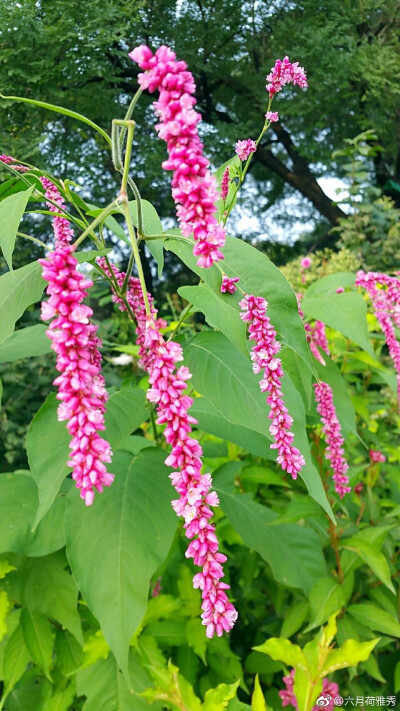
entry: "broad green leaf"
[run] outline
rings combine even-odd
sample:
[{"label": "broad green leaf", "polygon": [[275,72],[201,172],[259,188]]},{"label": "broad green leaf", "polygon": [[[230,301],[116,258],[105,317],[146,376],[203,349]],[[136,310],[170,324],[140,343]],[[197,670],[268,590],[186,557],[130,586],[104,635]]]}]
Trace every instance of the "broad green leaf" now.
[{"label": "broad green leaf", "polygon": [[12,552],[32,556],[40,556],[49,554],[65,546],[65,539],[63,526],[65,507],[65,497],[69,487],[69,483],[56,499],[53,506],[47,513],[37,528],[33,532],[33,525],[38,504],[38,492],[36,484],[32,477],[25,473],[7,474],[0,475],[0,552]]},{"label": "broad green leaf", "polygon": [[372,604],[368,603],[352,604],[347,609],[348,613],[358,622],[374,631],[377,631],[390,636],[396,637],[400,637],[400,623],[387,612]]},{"label": "broad green leaf", "polygon": [[[129,677],[132,690],[130,689],[118,667],[115,659],[112,654],[105,660],[101,660],[95,665],[82,670],[77,673],[77,695],[87,697],[83,707],[83,711],[148,711],[149,707],[148,703],[138,695],[151,685],[145,671],[131,651],[129,661]],[[160,703],[155,703],[150,708],[155,711],[160,711],[164,706]]]},{"label": "broad green leaf", "polygon": [[283,621],[281,629],[280,636],[284,638],[289,638],[299,630],[309,615],[309,604],[307,600],[303,600],[295,604],[291,605]]},{"label": "broad green leaf", "polygon": [[6,273],[0,277],[0,311],[2,315],[0,322],[0,344],[9,338],[14,331],[15,323],[22,315],[28,306],[40,300],[45,286],[45,283],[41,275],[42,269],[38,262],[31,262],[25,266],[11,272]]},{"label": "broad green leaf", "polygon": [[285,524],[278,526],[272,526],[268,525],[277,515],[266,507],[252,500],[251,495],[247,494],[231,494],[220,488],[217,480],[215,488],[219,495],[222,509],[247,546],[251,549],[257,551],[270,566],[275,580],[285,586],[303,589],[307,594],[316,582],[325,572],[325,563],[319,538],[313,530],[299,525]]},{"label": "broad green leaf", "polygon": [[[302,321],[299,316],[296,298],[292,288],[278,268],[270,261],[266,255],[247,243],[239,239],[227,237],[224,253],[224,270],[229,277],[239,276],[241,289],[247,293],[263,297],[269,302],[268,313],[282,343],[286,344],[301,356],[307,364],[311,371],[315,373],[314,364],[310,354]],[[192,253],[193,245],[189,240],[171,239],[165,239],[165,247],[173,252],[211,287],[216,294],[222,297],[220,293],[221,275],[217,267],[206,269],[199,268]],[[231,302],[236,304],[239,312],[238,303],[243,296],[239,292],[232,296]]]},{"label": "broad green leaf", "polygon": [[223,439],[236,444],[242,447],[247,451],[257,456],[270,459],[274,459],[274,455],[272,450],[270,450],[270,436],[256,431],[246,426],[234,424],[226,419],[225,415],[215,408],[212,402],[204,397],[197,397],[194,401],[190,414],[198,420],[198,427],[206,432],[213,434]]},{"label": "broad green leaf", "polygon": [[4,590],[0,590],[0,640],[1,642],[7,633],[7,617],[12,607],[11,602],[7,594]]},{"label": "broad green leaf", "polygon": [[308,664],[305,656],[302,650],[299,646],[294,644],[287,639],[270,637],[266,642],[252,649],[269,655],[272,659],[282,661],[288,666],[308,670]]},{"label": "broad green leaf", "polygon": [[391,579],[389,566],[387,560],[382,552],[377,547],[360,537],[356,535],[352,537],[341,541],[341,546],[353,551],[368,565],[378,578],[389,590],[395,594],[395,590]]},{"label": "broad green leaf", "polygon": [[73,635],[66,630],[58,630],[56,635],[55,646],[55,652],[58,665],[65,676],[69,675],[77,670],[80,665],[82,656],[82,648]]},{"label": "broad green leaf", "polygon": [[34,186],[32,186],[26,190],[11,195],[0,202],[0,246],[10,271],[12,271],[12,256],[14,249],[18,228]]},{"label": "broad green leaf", "polygon": [[22,676],[30,659],[30,656],[25,644],[22,627],[18,626],[10,637],[6,645],[4,654],[3,673],[4,687],[2,701],[7,697],[10,692]]},{"label": "broad green leaf", "polygon": [[230,685],[226,684],[219,684],[216,688],[210,689],[206,692],[202,706],[202,711],[222,711],[227,708],[229,701],[235,697],[239,682],[238,680],[236,683]]},{"label": "broad green leaf", "polygon": [[360,670],[365,671],[374,679],[384,684],[387,680],[383,676],[379,668],[378,663],[374,655],[372,653],[366,661],[361,663]]},{"label": "broad green leaf", "polygon": [[[246,427],[270,439],[268,415],[269,411],[264,394],[259,390],[258,378],[253,374],[249,360],[233,346],[223,334],[208,331],[198,334],[184,349],[185,361],[191,370],[193,387],[211,402],[219,413],[231,424]],[[293,430],[295,437],[295,444],[303,454],[306,460],[306,465],[299,474],[305,482],[311,496],[332,516],[332,512],[319,475],[312,462],[305,426],[305,412],[301,399],[289,376],[285,375],[282,386],[286,405],[294,419]]]},{"label": "broad green leaf", "polygon": [[0,363],[12,362],[21,358],[31,357],[41,355],[50,351],[50,341],[46,335],[47,326],[39,324],[34,326],[30,326],[16,331],[0,346]]},{"label": "broad green leaf", "polygon": [[196,655],[201,658],[204,664],[206,664],[206,659],[205,655],[207,648],[207,639],[204,633],[204,627],[199,617],[194,617],[187,621],[186,628],[186,637],[188,645],[192,648]]},{"label": "broad green leaf", "polygon": [[376,645],[380,641],[379,638],[365,642],[360,642],[351,639],[347,640],[340,648],[334,649],[329,653],[323,666],[322,672],[324,676],[330,674],[339,669],[346,668],[350,666],[356,666],[359,662],[364,661],[368,658]]},{"label": "broad green leaf", "polygon": [[17,684],[15,688],[11,691],[7,699],[6,707],[7,711],[28,711],[43,711],[43,704],[51,693],[51,686],[45,677],[31,676],[28,671]]},{"label": "broad green leaf", "polygon": [[286,509],[280,514],[278,518],[271,521],[270,525],[279,525],[283,523],[292,523],[303,519],[319,517],[322,513],[320,507],[314,500],[307,496],[294,495]]},{"label": "broad green leaf", "polygon": [[264,695],[263,695],[258,676],[258,673],[255,678],[254,688],[251,701],[251,707],[252,711],[268,711],[265,703]]},{"label": "broad green leaf", "polygon": [[67,544],[67,554],[74,577],[90,609],[99,621],[105,637],[123,670],[127,672],[129,642],[146,611],[150,579],[168,553],[177,525],[176,518],[170,504],[171,492],[167,469],[164,464],[165,452],[152,448],[141,451],[135,459],[129,453],[121,451],[114,456],[113,467],[116,477],[112,486],[100,496],[96,497],[93,505],[86,509],[73,491],[68,499],[65,525]]},{"label": "broad green leaf", "polygon": [[288,374],[302,398],[305,409],[308,410],[311,405],[313,397],[312,380],[312,374],[305,362],[297,353],[287,346],[283,346],[279,354],[281,358],[284,372]]},{"label": "broad green leaf", "polygon": [[352,582],[351,573],[348,577],[348,582],[342,584],[330,576],[320,576],[320,579],[316,582],[309,595],[310,613],[310,622],[305,631],[313,629],[320,626],[327,621],[329,617],[340,610],[346,602],[347,594],[347,586]]},{"label": "broad green leaf", "polygon": [[316,296],[311,296],[307,293],[302,302],[302,307],[306,317],[316,319],[321,321],[332,328],[338,331],[355,343],[368,353],[373,356],[373,350],[368,337],[367,320],[367,309],[366,304],[361,295],[356,292],[346,292],[338,294],[336,293],[326,293]]},{"label": "broad green leaf", "polygon": [[337,287],[354,287],[355,283],[355,274],[350,272],[339,272],[337,273],[328,275],[319,279],[309,286],[307,290],[307,296],[314,297],[319,297],[319,296],[336,294]]},{"label": "broad green leaf", "polygon": [[[33,476],[36,481],[39,492],[39,505],[34,523],[35,528],[51,506],[60,488],[62,482],[70,471],[68,465],[70,436],[64,423],[57,420],[57,414],[58,402],[54,393],[51,393],[34,417],[28,430],[27,439],[27,454]],[[145,405],[145,393],[140,388],[133,386],[128,386],[113,394],[108,401],[105,419],[106,429],[104,435],[114,452],[127,436],[138,427],[147,417],[147,411]]]},{"label": "broad green leaf", "polygon": [[240,319],[235,299],[232,299],[232,295],[226,294],[217,294],[208,284],[204,283],[197,286],[185,286],[178,289],[178,294],[189,302],[193,303],[196,309],[204,313],[207,323],[213,328],[220,330],[236,347],[240,351],[248,358],[248,352],[246,334],[246,324]]},{"label": "broad green leaf", "polygon": [[66,685],[62,681],[55,690],[52,696],[46,699],[42,708],[41,711],[69,711],[76,695],[75,682],[73,681]]},{"label": "broad green leaf", "polygon": [[66,563],[64,555],[57,553],[45,557],[25,559],[19,563],[18,570],[9,574],[3,584],[9,595],[23,606],[34,612],[53,618],[72,633],[78,641],[82,642],[82,636],[80,620],[77,609],[78,590],[71,575],[65,569]]},{"label": "broad green leaf", "polygon": [[20,621],[26,646],[34,662],[43,672],[47,678],[51,681],[50,669],[55,637],[54,629],[51,625],[47,617],[24,607],[21,613]]}]

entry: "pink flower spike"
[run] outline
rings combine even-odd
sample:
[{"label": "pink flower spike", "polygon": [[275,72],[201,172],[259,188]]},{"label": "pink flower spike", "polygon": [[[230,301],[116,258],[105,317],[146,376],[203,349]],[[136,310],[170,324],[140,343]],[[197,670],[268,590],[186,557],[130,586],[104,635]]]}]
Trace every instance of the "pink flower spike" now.
[{"label": "pink flower spike", "polygon": [[221,184],[221,199],[225,201],[228,195],[229,189],[229,168],[228,166],[224,172]]},{"label": "pink flower spike", "polygon": [[385,456],[381,451],[377,450],[370,450],[369,453],[370,458],[372,462],[378,463],[382,463],[386,461],[386,457]]},{"label": "pink flower spike", "polygon": [[[73,235],[73,231],[70,226],[69,222],[66,218],[57,216],[59,211],[55,205],[49,202],[47,204],[49,211],[56,214],[53,219],[53,227],[56,240],[56,246],[66,245],[71,242]],[[56,203],[61,210],[65,208],[65,203],[58,189],[51,180],[45,177],[41,177],[40,180],[45,191],[45,198]]]},{"label": "pink flower spike", "polygon": [[291,63],[288,56],[285,56],[283,60],[277,59],[274,66],[266,78],[267,83],[266,88],[271,98],[282,89],[284,85],[291,83],[297,85],[301,88],[307,88],[308,86],[306,74],[304,68],[299,66],[298,62]]},{"label": "pink flower spike", "polygon": [[303,257],[301,261],[301,267],[302,269],[306,269],[310,267],[312,263],[312,262],[311,258],[307,257]]},{"label": "pink flower spike", "polygon": [[279,118],[279,116],[278,112],[269,111],[265,113],[265,118],[272,123],[277,122],[278,122]]},{"label": "pink flower spike", "polygon": [[336,292],[337,294],[344,293],[345,290],[344,287],[338,287],[336,290]]},{"label": "pink flower spike", "polygon": [[229,278],[228,276],[224,275],[222,279],[222,281],[220,289],[221,293],[225,293],[234,294],[238,288],[234,285],[240,280],[239,277]]},{"label": "pink flower spike", "polygon": [[168,159],[162,163],[164,169],[172,171],[172,196],[177,207],[177,216],[183,235],[188,236],[193,233],[195,245],[192,253],[198,257],[197,265],[207,269],[224,257],[221,248],[225,245],[225,230],[216,217],[219,194],[216,182],[209,169],[209,161],[203,154],[203,146],[198,133],[197,125],[201,120],[201,115],[193,109],[197,101],[194,97],[195,83],[192,75],[188,70],[185,62],[176,60],[176,55],[166,46],[160,46],[154,54],[145,44],[133,50],[129,55],[145,73],[140,73],[138,79],[140,86],[152,92],[159,90],[159,98],[153,105],[160,122],[156,126],[159,137],[167,143]]},{"label": "pink flower spike", "polygon": [[333,394],[330,385],[322,381],[319,383],[314,384],[317,409],[322,421],[323,426],[322,428],[327,444],[325,459],[330,460],[330,466],[333,471],[333,478],[335,486],[335,490],[339,495],[341,499],[351,490],[347,473],[348,469],[348,464],[345,457],[343,448],[344,440],[341,431],[341,427],[336,412],[333,400]]},{"label": "pink flower spike", "polygon": [[241,161],[247,160],[248,157],[257,150],[256,142],[250,139],[236,141],[235,151]]},{"label": "pink flower spike", "polygon": [[[209,522],[213,514],[211,508],[219,505],[217,493],[212,491],[212,479],[210,474],[202,474],[202,449],[199,443],[191,437],[192,425],[198,423],[189,413],[193,400],[184,393],[191,374],[187,367],[177,365],[183,361],[182,347],[173,341],[166,342],[160,332],[160,328],[165,322],[158,318],[150,295],[151,318],[147,316],[139,280],[130,276],[126,299],[137,320],[137,341],[142,365],[149,374],[150,388],[147,392],[147,398],[155,404],[158,417],[157,424],[165,426],[163,434],[171,450],[164,464],[175,468],[170,478],[179,498],[171,502],[176,514],[184,518],[185,535],[190,541],[186,554],[186,558],[193,558],[194,564],[202,569],[193,577],[193,587],[201,589],[202,601],[202,619],[208,637],[220,636],[232,628],[237,618],[237,612],[224,591],[230,587],[220,580],[224,575],[222,564],[227,558],[218,551],[219,545],[214,526]],[[118,284],[123,285],[125,275],[113,267],[114,276]],[[124,302],[117,296],[112,297],[123,311],[126,307]],[[99,262],[102,269],[109,275],[108,267],[103,258]]]},{"label": "pink flower spike", "polygon": [[25,166],[20,165],[17,160],[12,157],[5,154],[1,154],[0,157],[0,162],[1,162],[7,165],[11,165],[11,167],[15,170],[19,172],[25,172],[29,171],[29,168]]},{"label": "pink flower spike", "polygon": [[280,358],[276,357],[280,350],[282,344],[276,339],[277,334],[266,314],[268,304],[264,298],[251,295],[246,295],[239,304],[242,311],[241,318],[244,322],[249,323],[249,339],[255,341],[251,355],[253,363],[253,371],[257,374],[263,371],[263,377],[259,384],[262,392],[268,392],[267,403],[271,409],[269,415],[271,421],[270,432],[275,442],[270,447],[278,451],[277,463],[295,479],[305,464],[304,457],[297,448],[292,445],[294,436],[291,430],[293,420],[284,404],[281,382],[284,375]]}]

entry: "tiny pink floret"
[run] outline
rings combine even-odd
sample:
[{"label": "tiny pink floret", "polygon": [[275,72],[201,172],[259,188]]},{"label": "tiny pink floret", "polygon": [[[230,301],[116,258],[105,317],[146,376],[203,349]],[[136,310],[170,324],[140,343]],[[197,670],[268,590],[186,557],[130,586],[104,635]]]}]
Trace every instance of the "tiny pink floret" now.
[{"label": "tiny pink floret", "polygon": [[159,137],[167,143],[168,159],[162,164],[164,169],[173,171],[172,186],[172,195],[177,207],[177,215],[183,235],[188,236],[193,233],[195,243],[193,254],[198,257],[197,265],[206,269],[224,257],[221,250],[225,243],[225,229],[218,221],[216,215],[219,196],[216,182],[209,169],[209,161],[203,154],[203,145],[199,137],[197,126],[202,116],[194,110],[196,100],[193,95],[195,91],[195,82],[184,61],[177,61],[175,53],[165,46],[161,46],[154,55],[148,46],[142,45],[133,50],[129,55],[145,73],[139,74],[138,80],[141,87],[152,92],[159,90],[159,98],[154,104],[155,111],[160,120],[156,127]]},{"label": "tiny pink floret", "polygon": [[293,419],[289,414],[284,402],[281,382],[284,374],[280,357],[276,357],[282,346],[276,338],[277,334],[266,314],[268,304],[264,298],[247,294],[239,304],[242,311],[241,316],[242,320],[249,324],[249,339],[255,341],[251,355],[253,363],[253,370],[255,374],[263,373],[263,377],[259,384],[262,392],[268,392],[267,402],[270,407],[269,419],[272,421],[269,430],[275,442],[270,447],[278,450],[277,463],[295,479],[305,464],[304,457],[297,448],[293,446],[294,434],[290,431],[293,424]]},{"label": "tiny pink floret", "polygon": [[246,139],[237,141],[235,147],[235,151],[241,161],[247,160],[248,157],[257,150],[257,146],[254,140],[250,139]]},{"label": "tiny pink floret", "polygon": [[229,278],[228,276],[224,275],[222,279],[221,285],[220,289],[221,293],[226,293],[233,294],[235,293],[237,289],[236,284],[240,281],[239,277],[237,277]]},{"label": "tiny pink floret", "polygon": [[336,493],[342,498],[352,490],[349,485],[349,479],[347,474],[348,468],[348,464],[343,450],[344,441],[333,400],[333,394],[332,389],[329,384],[322,382],[314,384],[317,409],[322,421],[322,430],[325,436],[327,446],[325,455],[325,459],[329,460],[331,468],[333,472],[333,479]]},{"label": "tiny pink floret", "polygon": [[278,112],[269,111],[265,113],[265,118],[272,123],[277,122],[278,122],[279,118],[279,116]]}]

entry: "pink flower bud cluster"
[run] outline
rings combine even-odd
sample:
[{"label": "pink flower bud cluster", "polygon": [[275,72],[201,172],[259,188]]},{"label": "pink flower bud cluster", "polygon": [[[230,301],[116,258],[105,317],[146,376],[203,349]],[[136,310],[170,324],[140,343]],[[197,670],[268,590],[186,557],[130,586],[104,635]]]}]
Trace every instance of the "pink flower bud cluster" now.
[{"label": "pink flower bud cluster", "polygon": [[270,98],[271,98],[282,89],[284,85],[291,83],[297,85],[301,88],[307,88],[308,86],[306,74],[304,68],[299,66],[298,62],[291,63],[288,56],[285,56],[283,60],[277,59],[274,66],[266,78],[267,82],[266,89],[269,93]]},{"label": "pink flower bud cluster", "polygon": [[341,427],[338,419],[333,401],[333,395],[331,387],[326,382],[320,382],[314,384],[317,409],[323,424],[322,430],[325,436],[327,445],[325,458],[330,461],[330,465],[333,471],[333,477],[336,493],[342,498],[352,489],[348,486],[349,480],[347,473],[348,469],[348,464],[345,457],[343,448],[344,440],[341,431]]},{"label": "pink flower bud cluster", "polygon": [[30,169],[28,167],[18,164],[17,160],[12,157],[5,154],[1,154],[3,155],[0,155],[0,162],[1,162],[7,165],[11,165],[12,168],[17,171],[22,172],[26,172]]},{"label": "pink flower bud cluster", "polygon": [[224,172],[221,184],[221,197],[223,201],[225,201],[228,195],[229,189],[229,168],[228,166]]},{"label": "pink flower bud cluster", "polygon": [[[203,570],[194,576],[193,585],[201,590],[202,595],[203,623],[206,627],[206,635],[211,638],[215,633],[220,636],[232,628],[237,618],[237,612],[225,593],[230,586],[220,581],[224,574],[222,566],[227,557],[218,551],[219,545],[214,526],[209,522],[213,515],[212,508],[219,505],[217,493],[211,491],[212,483],[211,474],[201,474],[203,452],[199,443],[190,436],[193,424],[198,422],[188,414],[194,400],[183,393],[192,374],[187,367],[176,365],[183,360],[182,347],[173,341],[165,342],[159,330],[160,320],[156,320],[157,313],[150,298],[152,316],[147,317],[139,280],[130,277],[126,298],[127,302],[134,313],[137,321],[137,340],[140,344],[140,353],[143,364],[149,374],[150,387],[146,397],[155,404],[158,416],[157,424],[166,426],[163,433],[167,442],[173,448],[165,461],[166,465],[175,469],[170,478],[180,498],[171,502],[175,512],[185,520],[184,527],[186,536],[190,541],[185,557],[190,558]],[[112,268],[117,284],[122,285],[125,275]],[[121,309],[125,308],[123,300],[117,294],[116,299]],[[99,260],[104,269],[104,261]]]},{"label": "pink flower bud cluster", "polygon": [[[295,669],[292,669],[288,675],[283,677],[283,681],[286,687],[287,688],[278,692],[282,702],[282,707],[291,706],[298,711],[298,706],[296,697],[294,693],[294,683]],[[339,688],[337,683],[331,682],[325,677],[323,681],[322,695],[324,695],[328,702],[324,707],[328,711],[333,711],[337,707],[334,703],[335,698],[339,695]],[[312,711],[318,711],[321,707],[317,704],[313,706]],[[326,697],[331,697],[331,701]]]},{"label": "pink flower bud cluster", "polygon": [[241,161],[247,160],[248,157],[257,150],[257,146],[254,140],[250,139],[246,139],[237,141],[235,147],[235,151]]},{"label": "pink flower bud cluster", "polygon": [[[49,202],[47,205],[49,210],[54,213],[53,224],[54,233],[57,245],[66,245],[70,242],[73,235],[73,230],[71,229],[69,221],[65,218],[57,215],[59,211],[55,205]],[[64,200],[58,189],[51,180],[43,176],[40,179],[40,180],[45,190],[45,198],[56,203],[61,210],[63,210],[65,206]]]},{"label": "pink flower bud cluster", "polygon": [[177,216],[183,233],[186,237],[193,232],[195,243],[193,254],[198,257],[197,265],[201,267],[210,267],[224,257],[220,250],[225,244],[225,230],[216,217],[216,207],[219,197],[216,182],[209,169],[209,161],[203,154],[203,146],[198,134],[197,126],[202,116],[192,108],[197,103],[194,97],[195,83],[192,75],[188,70],[185,62],[176,60],[176,54],[165,46],[161,46],[154,55],[148,46],[142,45],[133,50],[129,55],[146,72],[139,75],[138,80],[141,87],[152,92],[159,90],[159,100],[153,105],[160,120],[156,127],[160,138],[166,142],[169,158],[162,164],[164,169],[173,171],[172,194],[177,207]]},{"label": "pink flower bud cluster", "polygon": [[[57,354],[56,368],[60,374],[54,382],[58,389],[57,399],[61,401],[58,410],[58,420],[67,422],[67,428],[72,437],[70,444],[71,453],[68,464],[72,469],[72,477],[81,491],[81,495],[87,506],[92,504],[96,490],[100,492],[113,481],[114,475],[107,472],[105,464],[111,461],[111,449],[107,441],[101,438],[97,432],[105,430],[104,417],[107,395],[100,369],[101,357],[99,352],[100,340],[96,335],[97,327],[89,321],[93,313],[91,308],[83,303],[92,284],[91,280],[84,277],[78,270],[73,246],[61,243],[46,259],[40,259],[39,263],[43,266],[43,278],[48,282],[47,293],[50,299],[42,304],[42,320],[54,319],[46,332],[52,343],[52,348]],[[62,237],[66,237],[66,230],[62,229]]]},{"label": "pink flower bud cluster", "polygon": [[270,123],[278,122],[279,118],[279,116],[278,112],[268,111],[267,111],[265,115],[265,117]]},{"label": "pink flower bud cluster", "polygon": [[241,317],[244,322],[249,323],[249,338],[256,342],[252,349],[251,358],[253,362],[253,372],[257,374],[263,371],[263,377],[260,383],[261,392],[268,392],[267,402],[271,409],[269,416],[271,423],[269,430],[275,441],[270,447],[278,451],[277,463],[295,479],[305,463],[304,457],[297,448],[292,445],[294,434],[290,431],[293,421],[284,403],[281,382],[284,375],[280,358],[276,357],[282,347],[276,336],[276,332],[266,314],[268,304],[264,298],[247,294],[239,304],[242,311]]},{"label": "pink flower bud cluster", "polygon": [[369,450],[369,452],[370,460],[375,463],[383,463],[386,461],[386,457],[381,451],[377,450]]},{"label": "pink flower bud cluster", "polygon": [[236,277],[230,278],[226,275],[224,275],[222,279],[221,285],[220,289],[221,293],[226,293],[233,294],[237,291],[236,283],[240,281],[239,277]]},{"label": "pink flower bud cluster", "polygon": [[296,295],[299,313],[304,322],[304,326],[306,333],[307,341],[309,344],[311,352],[320,363],[325,366],[326,363],[319,350],[318,347],[325,351],[326,355],[330,355],[328,340],[326,336],[325,325],[323,322],[317,320],[314,325],[305,322],[305,315],[301,307],[301,301],[303,297],[303,294],[299,293]]},{"label": "pink flower bud cluster", "polygon": [[356,276],[356,286],[364,287],[371,299],[375,315],[385,336],[390,356],[392,360],[397,374],[398,396],[400,403],[400,344],[396,337],[395,327],[400,327],[400,280],[378,272],[367,272],[359,271]]}]

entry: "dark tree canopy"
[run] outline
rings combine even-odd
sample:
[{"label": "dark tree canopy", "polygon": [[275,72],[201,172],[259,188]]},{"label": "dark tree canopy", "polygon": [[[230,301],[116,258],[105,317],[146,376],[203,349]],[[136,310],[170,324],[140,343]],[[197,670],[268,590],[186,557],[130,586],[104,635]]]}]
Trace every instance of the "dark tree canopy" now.
[{"label": "dark tree canopy", "polygon": [[[342,147],[344,139],[372,127],[384,149],[371,167],[371,180],[383,187],[389,179],[400,182],[400,153],[399,24],[395,0],[304,0],[300,2],[252,0],[146,0],[92,0],[87,4],[74,0],[23,0],[0,4],[0,84],[3,94],[31,97],[66,106],[87,115],[107,130],[113,117],[122,116],[136,88],[137,68],[126,55],[133,46],[145,42],[154,48],[163,42],[171,46],[186,60],[196,79],[199,107],[204,119],[202,130],[208,154],[216,166],[231,157],[236,139],[258,136],[266,106],[265,77],[276,58],[286,55],[306,68],[309,79],[308,91],[288,87],[275,100],[274,109],[280,111],[281,119],[266,136],[257,153],[251,171],[251,185],[243,194],[261,213],[292,193],[302,198],[302,215],[317,222],[334,224],[344,214],[323,191],[316,180],[324,175],[340,175],[340,167],[332,162],[332,152]],[[1,150],[50,168],[61,177],[78,178],[96,199],[115,188],[111,159],[105,145],[91,130],[71,119],[21,104],[1,101]],[[171,213],[168,176],[159,169],[166,148],[155,136],[150,96],[144,96],[139,104],[135,160],[141,188],[164,217]]]}]

